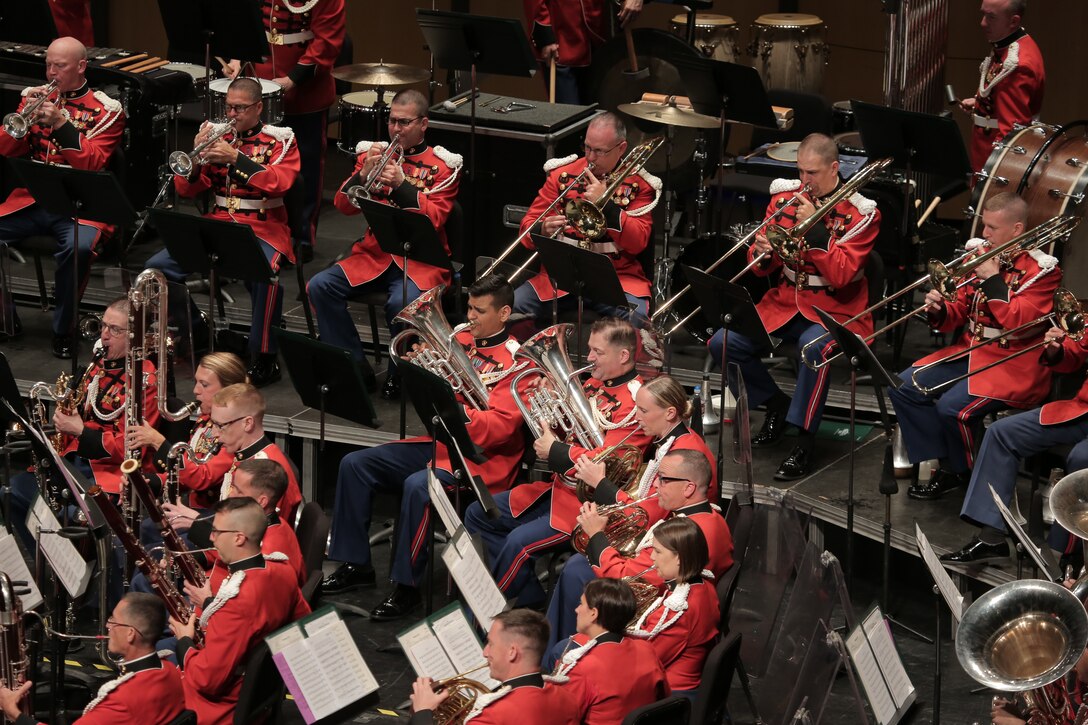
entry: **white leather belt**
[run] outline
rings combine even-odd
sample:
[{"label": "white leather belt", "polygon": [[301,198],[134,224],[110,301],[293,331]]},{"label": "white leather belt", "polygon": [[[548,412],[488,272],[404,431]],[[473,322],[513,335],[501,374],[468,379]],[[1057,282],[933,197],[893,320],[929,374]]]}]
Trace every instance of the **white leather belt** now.
[{"label": "white leather belt", "polygon": [[[986,340],[1001,337],[1006,331],[1000,328],[994,328],[986,326],[981,326],[981,328],[975,328],[975,332],[976,336]],[[1037,335],[1029,332],[1013,336],[1006,336],[1006,340],[1017,341],[1028,339]]]},{"label": "white leather belt", "polygon": [[314,33],[309,30],[299,32],[284,34],[266,31],[266,37],[271,44],[278,45],[290,45],[304,42],[314,38]]},{"label": "white leather belt", "polygon": [[980,116],[976,114],[973,114],[973,124],[977,127],[988,129],[998,129],[998,121],[997,119]]},{"label": "white leather belt", "polygon": [[217,195],[215,197],[215,204],[219,207],[233,211],[240,210],[261,211],[281,207],[284,205],[283,198],[255,199],[243,199],[236,197],[229,198]]},{"label": "white leather belt", "polygon": [[[827,287],[833,286],[826,279],[820,276],[806,273],[806,277],[805,286],[810,288]],[[797,274],[793,269],[788,267],[783,267],[784,275],[796,286]],[[864,272],[860,270],[851,281],[851,283],[859,280],[864,276]]]}]

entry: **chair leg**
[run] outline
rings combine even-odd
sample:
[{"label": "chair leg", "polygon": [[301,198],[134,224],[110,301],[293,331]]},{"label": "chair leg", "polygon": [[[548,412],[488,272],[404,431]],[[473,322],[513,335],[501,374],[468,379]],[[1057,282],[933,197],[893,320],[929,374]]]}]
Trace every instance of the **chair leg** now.
[{"label": "chair leg", "polygon": [[375,368],[379,367],[382,360],[382,354],[379,339],[379,334],[376,309],[374,305],[368,305],[368,309],[372,336],[372,342],[374,350]]},{"label": "chair leg", "polygon": [[741,685],[756,725],[762,725],[763,721],[760,715],[752,693],[749,677],[741,659],[738,655],[736,666],[736,673]]},{"label": "chair leg", "polygon": [[309,300],[307,291],[302,259],[297,257],[296,270],[297,278],[299,286],[301,299],[305,316],[308,332],[311,338],[317,339],[317,333]]},{"label": "chair leg", "polygon": [[43,312],[48,311],[49,307],[49,301],[46,288],[41,255],[36,252],[33,254],[40,298],[40,304]]}]

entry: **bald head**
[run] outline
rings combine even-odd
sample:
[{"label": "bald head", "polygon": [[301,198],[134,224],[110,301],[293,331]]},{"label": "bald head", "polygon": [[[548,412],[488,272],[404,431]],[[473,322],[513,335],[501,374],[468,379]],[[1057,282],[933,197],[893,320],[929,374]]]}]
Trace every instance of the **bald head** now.
[{"label": "bald head", "polygon": [[47,80],[56,82],[60,91],[65,92],[79,89],[85,83],[85,73],[87,62],[87,52],[85,46],[79,41],[71,37],[62,37],[52,42],[46,51],[46,76]]},{"label": "bald head", "polygon": [[70,36],[66,36],[54,40],[49,46],[47,50],[47,59],[51,56],[65,57],[74,61],[87,60],[87,51],[85,46],[78,40]]}]

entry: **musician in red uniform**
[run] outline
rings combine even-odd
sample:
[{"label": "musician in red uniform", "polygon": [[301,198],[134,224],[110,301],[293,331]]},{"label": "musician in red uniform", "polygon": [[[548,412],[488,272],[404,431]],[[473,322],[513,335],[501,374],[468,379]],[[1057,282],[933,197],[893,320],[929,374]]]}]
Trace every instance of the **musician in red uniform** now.
[{"label": "musician in red uniform", "polygon": [[[156,650],[156,639],[166,625],[166,616],[162,602],[153,594],[129,593],[116,605],[106,624],[109,639],[107,651],[120,658],[120,677],[104,683],[73,725],[168,725],[183,712],[184,696],[180,672],[174,664],[162,660]],[[35,721],[28,715],[20,713],[18,703],[33,686],[33,682],[27,682],[14,691],[0,686],[0,707],[9,720],[17,725],[32,725]]]},{"label": "musician in red uniform", "polygon": [[[541,660],[547,640],[547,622],[540,613],[523,609],[516,609],[497,614],[491,625],[484,650],[491,677],[503,683],[491,693],[480,695],[465,720],[480,725],[505,725],[515,722],[524,725],[574,725],[579,722],[579,704],[565,688],[544,681],[541,671]],[[413,682],[411,725],[426,725],[434,722],[434,710],[450,696],[446,691],[434,692],[434,681],[425,676]]]},{"label": "musician in red uniform", "polygon": [[[396,94],[391,103],[388,124],[390,139],[396,138],[403,152],[390,155],[380,171],[374,172],[388,150],[388,145],[364,141],[358,144],[355,171],[341,186],[334,198],[335,207],[348,216],[361,213],[346,192],[355,187],[361,188],[372,172],[378,173],[370,192],[370,199],[425,215],[431,221],[448,253],[445,225],[457,197],[462,158],[439,146],[428,146],[424,139],[428,123],[426,98],[417,91],[409,89]],[[353,245],[351,256],[312,277],[306,289],[315,312],[323,341],[350,350],[357,360],[364,360],[362,343],[347,309],[347,300],[376,291],[387,292],[386,321],[392,328],[394,318],[405,306],[403,259],[383,252],[369,227],[363,239]],[[451,282],[450,270],[408,260],[406,301],[413,301],[425,290]],[[389,399],[399,395],[399,383],[391,368],[382,396]]]},{"label": "musician in red uniform", "polygon": [[94,32],[90,10],[90,0],[52,0],[48,3],[57,31],[57,37],[61,38],[69,36],[77,40],[86,46],[94,46]]},{"label": "musician in red uniform", "polygon": [[[665,583],[658,571],[652,569],[652,533],[659,524],[654,522],[641,540],[635,543],[633,556],[622,555],[605,534],[608,518],[600,513],[595,502],[586,502],[577,519],[588,538],[585,555],[575,553],[564,566],[557,581],[547,612],[553,635],[551,645],[573,634],[576,626],[575,611],[581,589],[596,577],[623,577],[640,575],[643,580],[655,586]],[[708,570],[719,580],[733,565],[733,542],[729,527],[720,511],[706,498],[712,466],[704,454],[692,449],[673,448],[664,455],[656,472],[657,505],[666,513],[665,520],[681,516],[691,518],[700,528],[708,543],[709,557]]]},{"label": "musician in red uniform", "polygon": [[672,693],[693,699],[699,686],[706,657],[718,639],[720,612],[715,585],[704,578],[703,572],[708,560],[707,542],[699,526],[688,517],[676,517],[655,528],[652,559],[655,567],[665,583],[654,603],[628,630],[629,635],[650,641],[665,669]]},{"label": "musician in red uniform", "polygon": [[1045,69],[1042,54],[1035,41],[1022,26],[1028,0],[982,0],[980,24],[987,41],[993,45],[993,52],[981,63],[979,84],[975,96],[961,100],[961,108],[972,116],[971,166],[977,172],[983,169],[996,143],[1010,133],[1014,124],[1030,124],[1038,117],[1042,105],[1045,86]]},{"label": "musician in red uniform", "polygon": [[267,524],[266,516],[257,503],[249,498],[232,498],[217,503],[213,526],[213,537],[216,550],[228,569],[230,574],[212,601],[204,607],[198,623],[204,632],[204,645],[195,644],[197,618],[194,613],[186,623],[170,618],[170,627],[177,638],[177,657],[181,665],[186,707],[195,711],[200,725],[228,725],[232,722],[247,659],[268,634],[310,613],[310,608],[302,597],[294,573],[283,562],[267,561],[261,553],[261,543]]},{"label": "musician in red uniform", "polygon": [[340,0],[261,0],[261,12],[269,45],[268,60],[253,67],[257,78],[272,80],[284,90],[284,125],[293,129],[300,156],[304,201],[301,220],[297,230],[303,261],[308,261],[312,254],[321,199],[327,131],[328,110],[337,98],[331,71],[340,55],[345,33],[345,2]]},{"label": "musician in red uniform", "polygon": [[[606,233],[597,240],[588,240],[569,224],[563,212],[565,201],[582,198],[596,203],[600,201],[608,186],[606,176],[614,171],[627,151],[626,129],[619,117],[611,113],[604,113],[594,118],[588,126],[583,146],[585,154],[581,159],[573,155],[545,163],[546,180],[522,221],[521,233],[533,226],[533,233],[551,237],[562,233],[560,240],[610,256],[628,302],[634,308],[633,312],[593,302],[591,289],[586,303],[600,314],[630,319],[637,326],[644,326],[649,304],[650,285],[639,259],[652,238],[652,212],[660,197],[661,181],[644,169],[626,177],[602,208],[607,225]],[[542,270],[516,289],[514,311],[541,318],[547,304],[559,295],[561,307],[573,305],[576,299],[564,291],[557,292],[552,286],[546,270]],[[521,243],[529,249],[535,248],[531,238],[527,233]],[[565,200],[554,203],[561,195]]]},{"label": "musician in red uniform", "polygon": [[[368,539],[372,500],[376,492],[402,490],[397,545],[391,573],[395,588],[391,595],[370,613],[373,620],[390,620],[406,615],[420,603],[419,590],[427,559],[427,535],[429,531],[430,499],[427,481],[432,445],[430,438],[417,438],[353,452],[342,459],[338,481],[329,559],[345,562],[322,583],[322,593],[342,593],[363,586],[373,586],[375,579]],[[444,444],[437,445],[436,476],[451,493],[459,484],[453,472],[463,467],[469,475],[480,478],[495,495],[512,487],[524,452],[523,421],[510,389],[515,366],[513,356],[519,347],[505,329],[514,293],[508,283],[496,274],[479,279],[469,290],[468,319],[474,326],[456,337],[488,391],[486,411],[477,409],[461,394],[467,430],[474,443],[482,449],[486,460],[478,463],[452,456]]]},{"label": "musician in red uniform", "polygon": [[[85,80],[86,47],[74,38],[62,37],[52,42],[46,53],[46,79],[57,84],[57,96],[52,94],[29,116],[30,126],[23,138],[15,138],[6,130],[0,133],[0,156],[11,158],[25,156],[38,163],[69,166],[86,170],[103,170],[123,137],[125,117],[120,103],[100,91],[93,91]],[[87,282],[90,264],[100,251],[101,244],[112,231],[112,226],[81,219],[78,225],[78,244],[74,244],[75,232],[71,218],[54,214],[37,205],[27,189],[18,186],[0,206],[0,239],[5,245],[38,235],[55,237],[60,245],[55,257],[57,264],[55,279],[56,308],[53,315],[53,354],[63,359],[71,359],[75,345],[73,334],[78,302],[73,296],[73,277],[78,267],[80,296]],[[24,89],[20,112],[45,92],[45,87]],[[12,307],[13,333],[18,334],[22,330]],[[73,246],[78,250],[73,258]]]},{"label": "musician in red uniform", "polygon": [[[974,268],[971,282],[958,288],[954,301],[948,301],[936,290],[926,293],[930,325],[944,333],[963,327],[963,335],[954,343],[919,360],[899,375],[907,384],[889,392],[911,463],[936,459],[941,465],[928,482],[916,482],[907,491],[911,498],[934,500],[948,491],[968,483],[985,415],[1009,408],[1033,408],[1050,392],[1050,372],[1029,354],[1010,359],[1013,354],[1040,339],[1045,331],[1041,324],[1008,335],[1010,330],[1049,314],[1062,275],[1055,258],[1040,250],[1022,251],[1019,246]],[[983,240],[970,240],[966,246],[979,252],[997,247],[1024,233],[1028,211],[1026,201],[1008,191],[988,199],[982,212]],[[961,353],[969,346],[984,340],[996,341],[965,355]],[[939,362],[920,374],[914,374],[921,366]],[[950,382],[970,372],[971,376],[954,383]],[[1001,361],[999,365],[980,372],[983,367]]]},{"label": "musician in red uniform", "polygon": [[[580,507],[573,476],[575,461],[584,454],[593,457],[622,440],[640,450],[648,445],[651,437],[639,429],[635,416],[634,396],[643,383],[633,366],[638,334],[626,321],[605,318],[594,323],[589,336],[587,361],[593,365],[591,376],[582,386],[593,412],[593,424],[603,433],[604,446],[592,449],[561,442],[548,429],[533,443],[538,456],[554,473],[550,480],[527,483],[495,496],[499,516],[491,518],[476,501],[467,509],[464,522],[469,531],[482,537],[490,555],[491,572],[500,589],[509,597],[518,596],[519,603],[527,606],[544,604],[544,593],[533,571],[535,560],[547,551],[568,545]],[[565,385],[565,381],[550,381],[557,385]]]},{"label": "musician in red uniform", "polygon": [[[767,333],[785,341],[796,342],[801,348],[824,335],[824,344],[811,345],[798,365],[797,384],[792,398],[783,393],[760,359],[767,351],[760,342],[735,331],[717,330],[708,346],[716,362],[738,363],[742,372],[751,407],[766,405],[767,413],[760,431],[752,439],[753,446],[769,446],[779,441],[790,424],[800,430],[798,440],[775,474],[777,480],[797,480],[809,472],[816,433],[821,422],[828,389],[828,366],[816,371],[810,369],[834,351],[834,345],[814,309],[820,308],[842,323],[865,310],[869,293],[864,269],[879,230],[880,214],[874,202],[857,193],[841,201],[806,233],[800,262],[786,261],[762,233],[757,235],[747,254],[750,262],[763,255],[752,271],[759,277],[778,273],[777,283],[755,306]],[[838,147],[829,136],[811,133],[799,145],[797,160],[799,180],[777,179],[771,186],[772,197],[765,217],[777,216],[776,224],[788,229],[812,217],[824,199],[840,188]],[[866,315],[846,327],[864,337],[873,331],[871,315]]]},{"label": "musician in red uniform", "polygon": [[[607,41],[612,32],[608,10],[611,4],[606,0],[523,0],[523,7],[528,26],[528,33],[540,59],[546,64],[554,58],[557,64],[556,81],[556,102],[570,104],[589,103],[597,99],[589,97],[590,67],[593,50]],[[641,12],[644,0],[623,0],[616,15],[622,27],[627,27]]]},{"label": "musician in red uniform", "polygon": [[[295,182],[299,171],[299,154],[291,128],[263,125],[260,118],[263,107],[260,85],[254,79],[238,78],[229,84],[225,100],[228,120],[235,122],[231,130],[219,124],[204,124],[194,140],[194,148],[217,133],[225,134],[201,152],[188,177],[174,176],[175,188],[180,196],[190,198],[210,190],[214,196],[214,209],[206,217],[251,226],[273,273],[277,273],[285,261],[295,262],[284,198]],[[279,379],[280,374],[272,328],[280,326],[283,301],[282,284],[248,283],[253,305],[249,339],[250,364],[249,377],[254,385],[261,387]],[[188,273],[163,249],[147,261],[147,267],[161,270],[170,281],[183,283]]]}]

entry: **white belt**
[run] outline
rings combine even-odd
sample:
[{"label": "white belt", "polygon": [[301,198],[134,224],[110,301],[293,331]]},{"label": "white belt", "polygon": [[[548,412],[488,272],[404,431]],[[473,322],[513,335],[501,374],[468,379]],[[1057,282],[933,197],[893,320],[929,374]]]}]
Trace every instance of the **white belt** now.
[{"label": "white belt", "polygon": [[314,38],[314,33],[310,30],[307,30],[299,32],[286,34],[281,34],[274,31],[272,32],[266,31],[266,37],[271,44],[278,45],[290,45],[304,42]]},{"label": "white belt", "polygon": [[264,199],[243,199],[236,197],[229,198],[217,195],[215,197],[215,204],[220,207],[231,210],[250,210],[261,211],[281,207],[285,204],[282,197]]},{"label": "white belt", "polygon": [[[975,335],[987,340],[1003,336],[1002,335],[1007,331],[1001,328],[994,328],[986,326],[981,326],[981,330],[975,327]],[[1006,336],[1006,339],[1013,341],[1018,341],[1031,338],[1036,335],[1029,332],[1014,336]]]},{"label": "white belt", "polygon": [[[817,275],[806,273],[806,280],[805,285],[808,287],[830,287],[832,286],[827,279]],[[785,275],[790,281],[796,285],[796,281],[797,277],[796,273],[793,269],[784,266],[783,271]],[[851,281],[851,283],[859,280],[864,276],[864,272],[860,270]]]},{"label": "white belt", "polygon": [[976,127],[988,129],[998,129],[998,120],[994,118],[987,118],[973,113],[973,122]]}]

